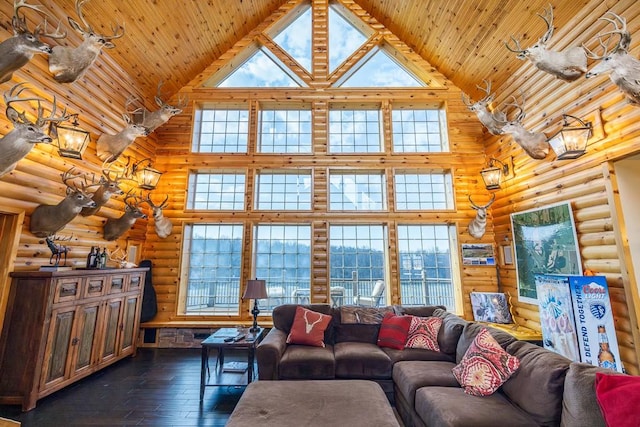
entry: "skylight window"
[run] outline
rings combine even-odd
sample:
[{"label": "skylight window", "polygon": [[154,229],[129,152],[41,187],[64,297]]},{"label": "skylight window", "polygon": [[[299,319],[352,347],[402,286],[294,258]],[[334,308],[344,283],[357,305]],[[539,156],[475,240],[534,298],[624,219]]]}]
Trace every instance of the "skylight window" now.
[{"label": "skylight window", "polygon": [[281,31],[278,35],[274,37],[274,41],[303,67],[308,71],[311,71],[312,59],[312,30],[311,7],[307,7],[305,11],[290,24]]},{"label": "skylight window", "polygon": [[338,85],[344,87],[421,87],[426,86],[401,66],[387,53],[383,50],[377,50],[374,54],[360,64],[356,64],[355,71],[347,79],[344,83]]},{"label": "skylight window", "polygon": [[329,23],[329,71],[332,72],[337,68],[367,40],[367,37],[332,7],[329,7],[328,19]]},{"label": "skylight window", "polygon": [[220,83],[217,87],[300,87],[299,83],[293,79],[291,75],[284,71],[286,67],[262,49],[259,49],[235,71]]}]

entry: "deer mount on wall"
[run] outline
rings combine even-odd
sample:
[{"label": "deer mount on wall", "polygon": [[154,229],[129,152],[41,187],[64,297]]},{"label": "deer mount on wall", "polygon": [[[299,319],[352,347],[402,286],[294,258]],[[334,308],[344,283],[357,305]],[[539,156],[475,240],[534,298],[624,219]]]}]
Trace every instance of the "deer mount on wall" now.
[{"label": "deer mount on wall", "polygon": [[[143,126],[151,133],[164,124],[174,116],[182,113],[182,109],[188,104],[188,97],[180,97],[175,106],[171,105],[164,101],[161,90],[163,83],[162,80],[157,87],[157,93],[154,99],[159,108],[154,111],[148,111],[143,106],[132,111],[128,111],[135,123]],[[140,101],[137,97],[133,96],[127,102],[127,104],[131,104],[136,101]]]},{"label": "deer mount on wall", "polygon": [[486,93],[485,97],[473,103],[470,98],[463,93],[461,93],[462,99],[468,109],[476,114],[479,120],[491,134],[496,135],[502,134],[502,128],[503,124],[506,120],[506,116],[502,111],[496,110],[491,111],[488,106],[494,101],[494,96],[491,92],[491,81],[483,80],[486,86],[484,88],[478,85],[476,87]]},{"label": "deer mount on wall", "polygon": [[476,210],[476,215],[473,220],[469,223],[468,227],[468,231],[471,236],[479,240],[485,234],[486,228],[487,210],[492,204],[495,200],[495,192],[491,197],[490,201],[486,205],[480,206],[475,204],[472,200],[470,194],[468,197],[472,208]]},{"label": "deer mount on wall", "polygon": [[124,201],[125,205],[125,211],[123,215],[118,218],[108,218],[104,226],[103,235],[105,240],[110,241],[116,240],[131,228],[139,218],[147,218],[147,216],[141,209],[141,204],[144,200],[129,191],[125,197]]},{"label": "deer mount on wall", "polygon": [[91,196],[92,200],[97,204],[93,207],[87,207],[83,208],[80,214],[83,216],[90,216],[96,214],[110,199],[114,195],[123,195],[124,193],[120,186],[120,182],[125,179],[123,174],[120,174],[103,167],[101,176],[98,182],[95,182],[95,176],[92,176],[91,184],[87,183],[87,188],[96,187]]},{"label": "deer mount on wall", "polygon": [[167,194],[164,200],[161,204],[157,205],[153,202],[149,193],[145,200],[152,209],[152,215],[154,219],[154,225],[155,231],[158,236],[163,239],[167,237],[171,234],[173,225],[169,218],[165,217],[163,213],[163,209],[167,206],[169,196]]},{"label": "deer mount on wall", "polygon": [[503,133],[510,134],[515,142],[523,148],[527,155],[534,159],[540,160],[546,158],[550,150],[550,146],[544,133],[540,132],[532,132],[525,129],[522,123],[526,115],[525,108],[526,97],[522,93],[522,103],[519,104],[514,95],[510,96],[513,102],[504,104],[513,107],[518,111],[513,119],[504,122],[502,127]]},{"label": "deer mount on wall", "polygon": [[136,138],[143,136],[147,136],[149,133],[148,129],[141,124],[134,123],[129,114],[123,112],[123,118],[126,125],[121,131],[113,135],[104,133],[98,138],[96,147],[97,155],[103,162],[110,163],[114,162],[123,153],[125,149],[131,145]]}]

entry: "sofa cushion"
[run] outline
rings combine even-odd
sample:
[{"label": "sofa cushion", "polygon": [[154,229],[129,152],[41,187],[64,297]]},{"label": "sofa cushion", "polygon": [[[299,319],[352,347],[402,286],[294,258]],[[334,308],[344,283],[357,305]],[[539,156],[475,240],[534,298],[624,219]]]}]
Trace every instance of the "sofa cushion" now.
[{"label": "sofa cushion", "polygon": [[393,364],[393,370],[392,377],[398,391],[403,395],[405,400],[413,406],[416,391],[422,387],[429,386],[433,386],[454,387],[459,388],[459,384],[453,375],[452,368],[456,365],[452,362],[440,361],[403,361]]},{"label": "sofa cushion", "polygon": [[441,352],[455,356],[458,342],[464,327],[468,322],[458,316],[443,309],[438,308],[433,311],[433,315],[443,319],[443,323],[438,334],[438,341]]},{"label": "sofa cushion", "polygon": [[315,311],[310,310],[298,305],[292,326],[286,341],[289,344],[294,344],[314,346],[324,347],[324,333],[332,319],[332,316],[323,314]]},{"label": "sofa cushion", "polygon": [[517,405],[532,416],[541,425],[558,425],[561,419],[562,403],[565,376],[571,362],[570,360],[560,355],[530,343],[522,341],[517,341],[507,346],[507,352],[518,358],[520,362],[520,368],[502,387],[503,392]]},{"label": "sofa cushion", "polygon": [[335,376],[335,365],[334,350],[332,345],[326,345],[326,347],[315,347],[299,345],[288,345],[279,363],[279,379],[289,380],[300,379],[333,379]]},{"label": "sofa cushion", "polygon": [[[325,314],[332,314],[332,309],[330,305],[326,304],[312,304],[308,305],[288,304],[284,304],[275,307],[272,312],[273,326],[278,329],[284,331],[288,334],[290,332],[296,313],[297,307],[301,306],[310,310]],[[330,332],[331,328],[327,328],[325,332],[325,339]],[[325,342],[331,342],[330,338],[325,340]]]},{"label": "sofa cushion", "polygon": [[442,319],[438,317],[424,317],[412,316],[410,325],[405,345],[406,348],[415,348],[426,349],[439,352],[440,351],[437,339],[438,333],[442,323]]},{"label": "sofa cushion", "polygon": [[612,371],[584,363],[571,363],[565,377],[562,404],[561,427],[605,427],[605,422],[601,411],[598,405],[596,405],[595,377],[597,372],[605,372],[609,373]]},{"label": "sofa cushion", "polygon": [[380,324],[388,313],[394,313],[393,307],[370,307],[352,306],[349,305],[345,306],[340,307],[341,324]]},{"label": "sofa cushion", "polygon": [[375,379],[390,379],[392,372],[392,363],[390,358],[381,348],[374,344],[355,342],[341,342],[334,345],[335,365],[335,374],[336,378]]},{"label": "sofa cushion", "polygon": [[627,427],[636,427],[640,424],[638,416],[638,408],[640,405],[640,377],[598,372],[596,376],[595,384],[597,401],[608,426]]},{"label": "sofa cushion", "polygon": [[478,333],[483,329],[487,329],[491,335],[503,349],[506,349],[508,345],[516,341],[516,338],[506,332],[494,328],[488,327],[480,323],[467,323],[464,328],[458,342],[456,349],[456,362],[459,363]]},{"label": "sofa cushion", "polygon": [[510,427],[531,426],[539,426],[536,422],[516,406],[512,405],[506,397],[500,392],[487,396],[481,397],[465,394],[460,387],[422,387],[415,393],[415,410],[427,426],[450,427],[493,427],[497,425],[506,425]]},{"label": "sofa cushion", "polygon": [[476,336],[466,352],[460,363],[453,368],[454,375],[467,394],[478,396],[488,396],[494,393],[518,368],[520,363],[517,358],[508,354],[491,335],[487,329],[482,329]]},{"label": "sofa cushion", "polygon": [[443,361],[454,362],[455,360],[453,356],[440,352],[430,350],[405,348],[401,350],[388,348],[386,347],[382,350],[389,356],[393,363],[401,361]]},{"label": "sofa cushion", "polygon": [[382,320],[385,314],[392,311],[391,307],[374,308],[354,306],[343,306],[334,311],[334,326],[335,342],[363,342],[376,344]]},{"label": "sofa cushion", "polygon": [[377,342],[378,346],[399,349],[403,349],[405,345],[412,318],[412,316],[398,316],[392,313],[387,313],[382,322],[379,333]]}]

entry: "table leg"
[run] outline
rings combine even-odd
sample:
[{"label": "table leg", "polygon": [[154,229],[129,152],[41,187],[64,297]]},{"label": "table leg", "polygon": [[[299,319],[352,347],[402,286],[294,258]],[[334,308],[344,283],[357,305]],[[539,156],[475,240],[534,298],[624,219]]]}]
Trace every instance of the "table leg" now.
[{"label": "table leg", "polygon": [[252,382],[253,377],[254,357],[255,349],[252,345],[249,349],[248,356],[248,363],[247,382],[248,384]]},{"label": "table leg", "polygon": [[208,367],[208,347],[203,344],[201,352],[201,366],[200,389],[200,401],[202,401],[204,396],[205,384],[205,379],[206,371]]},{"label": "table leg", "polygon": [[223,371],[224,361],[224,352],[222,347],[219,347],[218,350],[219,369],[218,367],[219,372],[221,372]]}]

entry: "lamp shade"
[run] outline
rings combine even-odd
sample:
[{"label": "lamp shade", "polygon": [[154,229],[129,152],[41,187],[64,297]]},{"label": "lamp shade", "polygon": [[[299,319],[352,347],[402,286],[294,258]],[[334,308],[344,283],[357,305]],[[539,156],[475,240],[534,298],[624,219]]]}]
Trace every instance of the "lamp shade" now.
[{"label": "lamp shade", "polygon": [[252,280],[248,280],[246,288],[244,293],[242,299],[264,299],[268,298],[266,287],[266,280],[261,280],[256,279]]},{"label": "lamp shade", "polygon": [[[575,159],[585,154],[588,140],[590,138],[592,131],[591,123],[585,123],[581,120],[572,116],[567,115],[563,115],[564,121],[562,129],[557,133],[547,140],[559,160],[568,159]],[[581,126],[571,127],[567,121],[568,116],[579,122]]]},{"label": "lamp shade", "polygon": [[60,156],[78,159],[82,159],[82,155],[90,140],[90,133],[80,128],[76,120],[69,126],[58,124],[54,124],[53,129],[53,135],[51,135],[55,140]]}]

